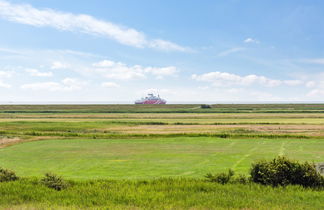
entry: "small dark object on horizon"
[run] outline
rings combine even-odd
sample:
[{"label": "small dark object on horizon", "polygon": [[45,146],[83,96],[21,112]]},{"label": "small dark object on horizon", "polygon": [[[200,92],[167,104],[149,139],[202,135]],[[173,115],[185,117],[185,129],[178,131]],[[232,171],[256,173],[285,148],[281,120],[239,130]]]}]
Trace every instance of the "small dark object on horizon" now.
[{"label": "small dark object on horizon", "polygon": [[201,107],[203,109],[212,108],[211,105],[206,104],[202,104]]}]

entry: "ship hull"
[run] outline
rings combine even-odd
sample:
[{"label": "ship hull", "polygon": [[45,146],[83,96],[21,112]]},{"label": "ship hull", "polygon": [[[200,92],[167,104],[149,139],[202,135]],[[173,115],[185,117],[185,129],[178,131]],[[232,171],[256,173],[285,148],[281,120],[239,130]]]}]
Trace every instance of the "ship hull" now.
[{"label": "ship hull", "polygon": [[140,101],[134,103],[136,104],[166,104],[166,101],[158,100],[144,100],[146,101]]}]

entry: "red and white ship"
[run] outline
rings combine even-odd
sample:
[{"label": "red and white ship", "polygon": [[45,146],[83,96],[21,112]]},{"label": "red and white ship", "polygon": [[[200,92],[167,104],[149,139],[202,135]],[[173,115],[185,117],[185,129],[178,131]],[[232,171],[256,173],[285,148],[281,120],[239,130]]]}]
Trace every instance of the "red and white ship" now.
[{"label": "red and white ship", "polygon": [[146,97],[139,100],[137,100],[136,99],[135,104],[166,104],[166,100],[165,100],[159,97],[161,96],[157,95],[159,96],[155,96],[151,93],[150,95],[149,93],[147,97],[146,95]]}]

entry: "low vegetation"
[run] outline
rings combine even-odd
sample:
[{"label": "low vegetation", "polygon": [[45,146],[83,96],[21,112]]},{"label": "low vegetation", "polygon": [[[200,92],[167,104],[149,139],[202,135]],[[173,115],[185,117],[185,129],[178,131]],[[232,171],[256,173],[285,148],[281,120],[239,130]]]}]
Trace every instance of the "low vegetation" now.
[{"label": "low vegetation", "polygon": [[252,164],[250,171],[250,177],[248,178],[244,175],[240,174],[238,177],[234,178],[235,174],[233,170],[229,169],[227,173],[220,173],[214,174],[208,173],[206,176],[207,180],[212,182],[216,182],[220,184],[234,183],[238,183],[245,184],[252,182],[259,184],[265,185],[269,185],[274,187],[292,185],[298,185],[311,188],[318,189],[324,189],[324,178],[316,169],[315,164],[307,162],[301,163],[295,160],[291,160],[283,156],[280,156],[270,161],[262,160]]},{"label": "low vegetation", "polygon": [[[225,209],[229,208],[250,209],[267,209],[271,208],[280,209],[284,208],[293,209],[320,209],[324,199],[324,182],[317,183],[318,178],[324,179],[315,170],[314,165],[307,163],[301,163],[282,157],[278,157],[271,161],[262,161],[253,164],[251,170],[251,178],[241,175],[235,177],[234,171],[230,169],[227,173],[207,174],[207,181],[200,179],[176,178],[162,178],[151,180],[137,180],[133,181],[117,180],[106,180],[74,181],[72,186],[61,177],[48,173],[40,181],[30,178],[6,184],[0,184],[0,208],[15,205],[19,208],[46,208],[55,206],[57,208],[67,207],[72,208],[113,208],[132,209],[137,208],[154,209],[161,208],[165,209],[194,208],[212,208]],[[314,189],[306,189],[302,187],[311,187]],[[289,185],[300,185],[295,187]],[[303,180],[298,182],[295,180]],[[297,195],[298,199],[294,199]]]},{"label": "low vegetation", "polygon": [[0,182],[5,182],[14,181],[18,180],[18,177],[15,172],[11,171],[12,170],[5,169],[0,167]]},{"label": "low vegetation", "polygon": [[229,183],[234,175],[235,174],[233,170],[229,169],[227,173],[221,172],[223,173],[219,173],[214,175],[210,173],[207,174],[206,177],[209,181],[214,182],[220,183],[221,184],[225,184]]},{"label": "low vegetation", "polygon": [[46,173],[44,178],[41,179],[41,183],[48,187],[53,189],[59,191],[66,189],[69,185],[63,178],[57,175],[50,173]]},{"label": "low vegetation", "polygon": [[251,172],[251,180],[256,183],[273,186],[300,185],[306,187],[310,187],[314,188],[319,187],[324,187],[324,179],[318,171],[316,171],[316,167],[314,164],[307,162],[301,163],[297,161],[291,160],[285,157],[279,157],[269,161],[260,161],[252,165]]},{"label": "low vegetation", "polygon": [[46,187],[37,180],[29,178],[11,182],[0,183],[0,209],[108,209],[213,209],[322,209],[324,201],[324,191],[316,191],[298,186],[277,187],[277,188],[255,184],[241,185],[243,184],[229,184],[223,185],[199,179],[177,178],[161,178],[153,180],[97,180],[77,181],[70,187],[64,190],[58,191]]},{"label": "low vegetation", "polygon": [[212,173],[208,173],[205,177],[208,181],[217,183],[225,185],[224,184],[232,183],[230,184],[247,184],[251,183],[251,178],[247,176],[244,174],[239,174],[236,176],[234,171],[231,169],[230,168],[226,174],[225,172],[213,174]]},{"label": "low vegetation", "polygon": [[[0,170],[0,209],[185,209],[323,209],[324,198],[323,179],[314,170],[313,162],[323,162],[324,158],[324,104],[221,104],[204,107],[197,105],[47,105],[24,105],[0,106],[0,167],[9,168]],[[264,158],[268,161],[256,161]]]}]

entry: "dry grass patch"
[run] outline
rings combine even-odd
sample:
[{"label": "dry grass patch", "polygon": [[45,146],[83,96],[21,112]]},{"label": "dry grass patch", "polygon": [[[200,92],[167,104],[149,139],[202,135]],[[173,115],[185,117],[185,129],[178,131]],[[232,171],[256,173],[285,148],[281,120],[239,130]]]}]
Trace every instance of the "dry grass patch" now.
[{"label": "dry grass patch", "polygon": [[247,132],[266,133],[287,134],[291,134],[291,133],[308,135],[315,136],[324,136],[324,125],[259,125],[254,125],[146,125],[116,126],[102,129],[103,132],[113,132],[125,134],[149,134],[188,133],[218,133],[222,132],[237,133]]},{"label": "dry grass patch", "polygon": [[0,148],[2,148],[8,145],[11,145],[15,143],[21,142],[22,140],[21,138],[15,137],[9,138],[11,137],[0,137]]}]

